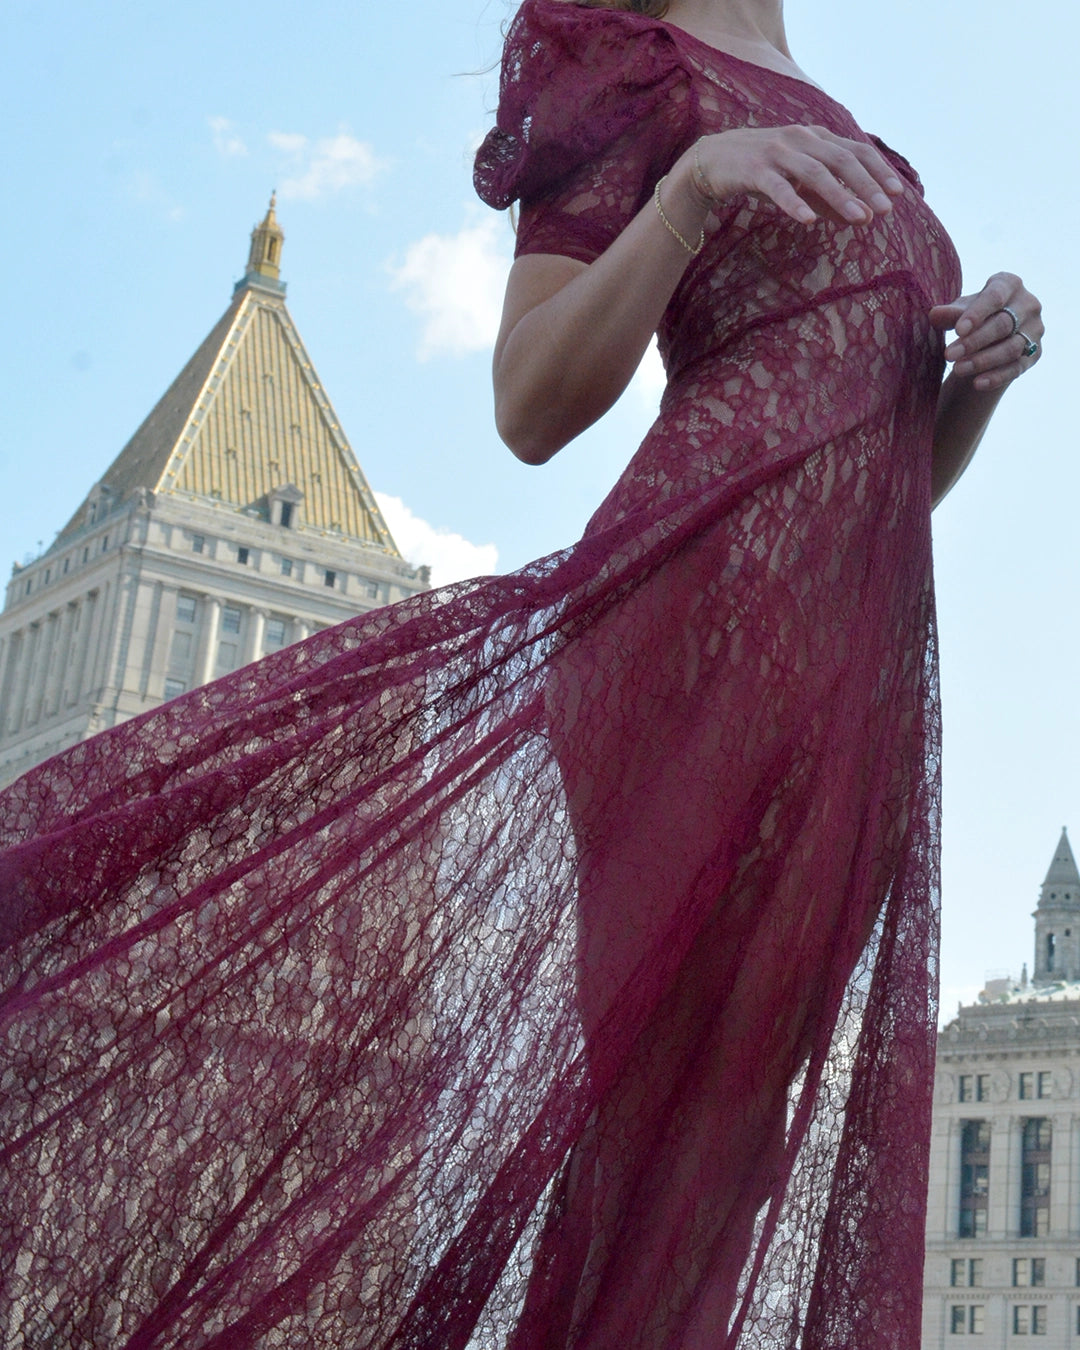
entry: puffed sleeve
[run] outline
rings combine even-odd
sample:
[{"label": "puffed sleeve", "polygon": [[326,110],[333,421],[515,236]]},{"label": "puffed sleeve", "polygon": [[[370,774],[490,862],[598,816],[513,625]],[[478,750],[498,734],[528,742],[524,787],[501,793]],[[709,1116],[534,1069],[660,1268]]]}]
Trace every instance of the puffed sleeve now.
[{"label": "puffed sleeve", "polygon": [[673,39],[663,23],[636,14],[554,0],[525,0],[511,26],[504,51],[497,122],[477,153],[474,179],[481,199],[498,209],[521,202],[516,253],[554,252],[589,262],[605,250],[647,201],[657,180],[694,138],[695,114],[691,83]]}]

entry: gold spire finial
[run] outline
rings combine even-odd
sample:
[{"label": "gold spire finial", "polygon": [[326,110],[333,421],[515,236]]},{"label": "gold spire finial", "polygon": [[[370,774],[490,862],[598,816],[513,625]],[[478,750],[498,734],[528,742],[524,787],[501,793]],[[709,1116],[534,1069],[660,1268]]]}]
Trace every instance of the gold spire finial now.
[{"label": "gold spire finial", "polygon": [[262,222],[253,228],[247,270],[248,276],[256,275],[275,281],[279,281],[281,251],[284,235],[275,215],[276,189],[272,194],[266,214]]}]

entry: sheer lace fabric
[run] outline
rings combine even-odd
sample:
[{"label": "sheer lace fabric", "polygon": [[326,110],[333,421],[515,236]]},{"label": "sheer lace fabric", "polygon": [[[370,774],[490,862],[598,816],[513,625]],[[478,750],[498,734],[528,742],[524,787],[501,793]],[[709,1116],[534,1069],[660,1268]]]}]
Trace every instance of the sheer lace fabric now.
[{"label": "sheer lace fabric", "polygon": [[[903,160],[893,158],[912,185],[890,219],[867,230],[796,227],[765,203],[736,202],[712,219],[708,247],[688,270],[660,332],[671,381],[656,424],[577,545],[510,576],[445,588],[339,626],[67,752],[0,794],[3,1076],[0,1085],[0,1274],[6,1344],[15,1347],[312,1347],[712,1350],[719,1346],[907,1350],[918,1342],[924,1187],[933,1046],[938,725],[929,525],[929,446],[942,357],[925,310],[959,290],[955,257]],[[846,112],[814,88],[721,55],[660,21],[544,0],[526,0],[508,40],[499,123],[478,156],[478,186],[493,205],[523,199],[519,249],[595,258],[648,198],[656,178],[698,133],[734,125],[810,121],[862,136]]]}]

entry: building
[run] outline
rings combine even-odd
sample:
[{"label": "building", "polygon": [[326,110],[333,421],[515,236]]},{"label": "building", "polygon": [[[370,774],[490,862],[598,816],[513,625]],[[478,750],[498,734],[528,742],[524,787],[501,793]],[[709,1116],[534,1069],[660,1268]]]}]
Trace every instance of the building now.
[{"label": "building", "polygon": [[1044,1347],[1080,1348],[1080,875],[1067,835],[1063,830],[1035,910],[1035,957],[1033,978],[990,980],[977,1005],[963,1007],[939,1035],[931,1154],[923,1338],[923,1350],[958,1346],[960,1337],[979,1337],[979,1345],[1001,1347],[1027,1343],[1032,1336]]},{"label": "building", "polygon": [[427,572],[402,560],[286,307],[280,264],[283,236],[272,199],[265,218],[252,232],[248,265],[226,312],[48,549],[28,565],[14,567],[0,621],[0,786],[66,747],[324,627],[427,588]]}]

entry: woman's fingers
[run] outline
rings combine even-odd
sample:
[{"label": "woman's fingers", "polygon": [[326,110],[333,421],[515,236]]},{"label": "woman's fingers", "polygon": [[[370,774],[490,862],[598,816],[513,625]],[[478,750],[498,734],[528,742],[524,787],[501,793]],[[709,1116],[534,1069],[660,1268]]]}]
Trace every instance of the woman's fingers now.
[{"label": "woman's fingers", "polygon": [[816,201],[812,203],[799,193],[789,180],[779,172],[774,170],[763,172],[759,188],[760,193],[768,197],[782,210],[793,218],[803,223],[812,223],[819,213],[824,213],[828,210],[824,202]]},{"label": "woman's fingers", "polygon": [[892,198],[903,192],[903,185],[894,170],[872,144],[847,140],[819,127],[793,126],[777,128],[744,128],[703,138],[698,147],[704,182],[715,201],[740,193],[757,193],[768,197],[793,218],[808,224],[821,215],[843,225],[862,224],[891,210]]},{"label": "woman's fingers", "polygon": [[903,184],[892,167],[872,145],[844,140],[822,132],[826,147],[822,158],[837,180],[876,212],[887,212],[892,206],[891,198],[903,194]]},{"label": "woman's fingers", "polygon": [[930,322],[939,329],[955,329],[957,336],[946,348],[944,354],[958,376],[972,378],[976,389],[992,390],[1004,387],[1038,360],[1045,330],[1041,315],[1041,304],[1014,274],[1000,273],[991,277],[979,293],[930,309]]},{"label": "woman's fingers", "polygon": [[936,305],[931,308],[929,315],[932,325],[937,328],[944,330],[955,328],[957,322],[963,315],[974,297],[968,296],[961,296],[954,302]]},{"label": "woman's fingers", "polygon": [[990,278],[982,290],[971,298],[956,326],[958,338],[965,339],[972,335],[990,318],[1001,313],[1022,288],[1020,278],[1002,272]]},{"label": "woman's fingers", "polygon": [[1018,335],[1011,335],[1004,341],[982,348],[972,356],[958,360],[954,363],[954,369],[959,376],[981,375],[999,368],[1019,363],[1026,352],[1028,344],[1024,337]]},{"label": "woman's fingers", "polygon": [[866,223],[877,214],[885,214],[892,210],[892,200],[886,184],[899,183],[892,170],[873,147],[847,142],[814,128],[795,128],[793,136],[784,139],[776,149],[777,165],[804,199],[816,199],[825,214],[844,224]]}]

